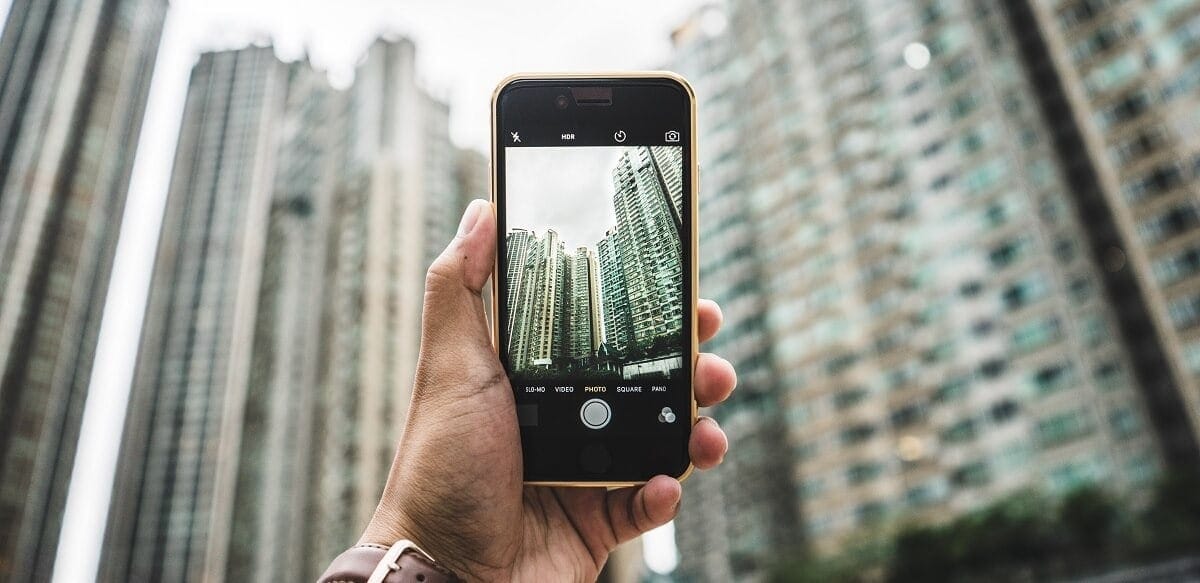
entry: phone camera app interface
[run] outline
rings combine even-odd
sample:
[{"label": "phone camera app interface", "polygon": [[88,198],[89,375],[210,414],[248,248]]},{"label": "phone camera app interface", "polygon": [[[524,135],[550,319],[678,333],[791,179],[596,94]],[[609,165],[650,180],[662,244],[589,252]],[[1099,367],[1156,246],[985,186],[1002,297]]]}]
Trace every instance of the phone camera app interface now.
[{"label": "phone camera app interface", "polygon": [[682,146],[508,147],[505,151],[505,208],[506,218],[503,296],[505,355],[519,406],[532,412],[519,418],[523,428],[554,433],[604,432],[633,433],[674,425],[683,406],[678,395],[687,393],[690,339],[685,328],[684,252],[688,245],[684,189],[684,163]]}]

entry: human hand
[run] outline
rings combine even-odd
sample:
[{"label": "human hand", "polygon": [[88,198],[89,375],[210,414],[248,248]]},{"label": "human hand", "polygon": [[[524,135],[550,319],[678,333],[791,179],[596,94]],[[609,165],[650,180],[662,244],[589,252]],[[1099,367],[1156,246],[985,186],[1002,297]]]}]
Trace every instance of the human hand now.
[{"label": "human hand", "polygon": [[[408,420],[381,501],[360,542],[388,545],[400,539],[410,539],[444,565],[468,580],[574,581],[595,580],[611,551],[619,544],[673,519],[682,493],[678,480],[660,474],[641,486],[616,489],[527,487],[522,484],[522,457],[514,399],[507,377],[493,347],[480,292],[492,271],[496,250],[496,223],[492,204],[478,199],[467,208],[456,237],[429,269],[426,282],[420,351]],[[725,401],[736,384],[735,372],[728,362],[712,354],[699,354],[694,377],[695,397],[701,407]],[[692,462],[699,470],[719,465],[728,447],[727,438],[714,420],[702,417],[692,430],[689,448]],[[698,332],[701,342],[712,338],[720,327],[721,313],[716,303],[702,299],[698,306]]]}]

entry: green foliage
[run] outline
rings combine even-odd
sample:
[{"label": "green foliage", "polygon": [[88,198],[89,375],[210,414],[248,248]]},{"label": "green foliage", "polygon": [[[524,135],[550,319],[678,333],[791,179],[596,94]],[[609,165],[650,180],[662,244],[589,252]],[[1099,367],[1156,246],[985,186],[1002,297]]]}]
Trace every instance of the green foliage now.
[{"label": "green foliage", "polygon": [[1087,553],[1103,553],[1116,536],[1121,517],[1122,510],[1117,506],[1115,499],[1099,486],[1089,485],[1073,491],[1063,501],[1059,513],[1062,525],[1074,546]]},{"label": "green foliage", "polygon": [[1098,573],[1118,566],[1200,552],[1200,474],[1187,472],[1163,475],[1145,509],[1138,512],[1135,501],[1117,497],[1100,485],[1085,485],[1056,500],[1032,490],[1022,491],[943,524],[913,524],[901,527],[882,554],[865,554],[856,548],[828,558],[805,555],[778,564],[768,580],[780,583],[802,583],[810,581],[992,581],[1058,579]]},{"label": "green foliage", "polygon": [[1193,472],[1179,472],[1168,475],[1157,484],[1153,500],[1138,530],[1140,535],[1136,540],[1139,554],[1151,557],[1158,557],[1187,552],[1200,552],[1200,474]]}]

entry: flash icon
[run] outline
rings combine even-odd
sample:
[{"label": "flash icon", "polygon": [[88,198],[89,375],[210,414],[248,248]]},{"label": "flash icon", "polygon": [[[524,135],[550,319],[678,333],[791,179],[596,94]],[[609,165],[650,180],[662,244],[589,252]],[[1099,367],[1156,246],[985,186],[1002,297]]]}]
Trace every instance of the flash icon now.
[{"label": "flash icon", "polygon": [[519,135],[519,132],[513,131],[515,132],[509,132],[511,133],[512,141],[515,143],[521,143],[521,139]]}]

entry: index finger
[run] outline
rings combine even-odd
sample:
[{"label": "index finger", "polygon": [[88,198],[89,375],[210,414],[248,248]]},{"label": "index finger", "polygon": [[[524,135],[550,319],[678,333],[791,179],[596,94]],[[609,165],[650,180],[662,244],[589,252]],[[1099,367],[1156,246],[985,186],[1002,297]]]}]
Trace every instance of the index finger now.
[{"label": "index finger", "polygon": [[720,307],[716,302],[706,299],[698,299],[697,306],[698,336],[701,343],[709,340],[714,337],[720,328],[723,317]]}]

